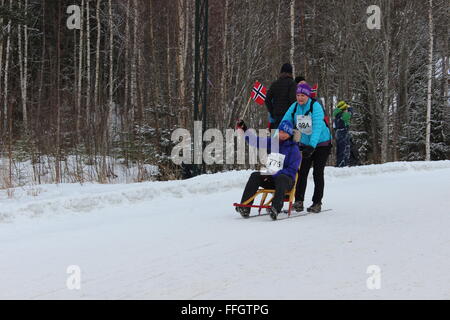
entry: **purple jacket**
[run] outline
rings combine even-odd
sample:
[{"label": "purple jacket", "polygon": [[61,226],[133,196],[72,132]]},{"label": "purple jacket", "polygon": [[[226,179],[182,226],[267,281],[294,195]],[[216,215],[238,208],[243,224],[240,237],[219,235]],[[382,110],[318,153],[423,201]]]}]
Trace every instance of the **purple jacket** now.
[{"label": "purple jacket", "polygon": [[279,143],[279,150],[277,151],[273,150],[286,156],[283,165],[283,169],[272,176],[275,177],[281,174],[284,174],[290,177],[294,180],[302,159],[298,144],[291,139],[286,140],[282,141],[277,138],[267,137],[258,137],[249,131],[245,132],[245,139],[249,145],[259,148],[266,148],[269,154],[271,150],[272,143]]}]

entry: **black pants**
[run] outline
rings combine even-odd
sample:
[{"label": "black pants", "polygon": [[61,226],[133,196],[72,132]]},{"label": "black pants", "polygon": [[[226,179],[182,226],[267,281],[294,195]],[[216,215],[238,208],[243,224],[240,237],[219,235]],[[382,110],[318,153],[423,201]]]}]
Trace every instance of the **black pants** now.
[{"label": "black pants", "polygon": [[330,153],[331,151],[331,145],[329,146],[317,147],[310,158],[303,158],[301,164],[299,171],[299,175],[296,188],[296,201],[304,201],[304,198],[307,184],[307,180],[310,168],[313,166],[314,190],[314,194],[312,199],[313,203],[320,203],[323,197],[324,187],[324,169]]},{"label": "black pants", "polygon": [[[263,175],[259,172],[255,172],[251,174],[251,175],[246,185],[241,201],[243,203],[255,194],[259,187],[263,187],[265,189],[275,189],[274,197],[272,201],[272,205],[278,212],[282,210],[285,192],[291,190],[294,184],[293,179],[287,175],[281,174],[275,177],[268,175]],[[253,200],[250,204],[248,205],[253,205]]]},{"label": "black pants", "polygon": [[351,150],[350,136],[348,130],[348,128],[341,128],[343,129],[338,129],[335,131],[336,141],[336,167],[344,167],[349,166],[350,162]]}]

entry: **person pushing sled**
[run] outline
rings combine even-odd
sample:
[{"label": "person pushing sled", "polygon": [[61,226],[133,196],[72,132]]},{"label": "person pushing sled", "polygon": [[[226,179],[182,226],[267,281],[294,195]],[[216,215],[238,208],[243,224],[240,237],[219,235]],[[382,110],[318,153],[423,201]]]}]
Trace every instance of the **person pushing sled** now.
[{"label": "person pushing sled", "polygon": [[[287,121],[282,121],[278,128],[278,134],[273,137],[257,137],[249,131],[246,134],[245,140],[250,144],[258,148],[267,148],[268,157],[266,165],[268,172],[253,172],[250,177],[245,187],[240,204],[235,204],[236,211],[240,213],[242,217],[247,218],[249,217],[255,194],[261,186],[265,189],[276,189],[269,210],[270,217],[274,220],[276,220],[283,207],[285,193],[291,190],[294,186],[298,169],[301,162],[301,154],[297,142],[294,141],[294,130],[291,122]],[[243,134],[248,129],[241,119],[236,126],[239,134]],[[276,148],[271,147],[276,145],[279,146],[278,150],[271,150]],[[261,206],[253,206],[253,207],[259,207],[261,210]]]}]

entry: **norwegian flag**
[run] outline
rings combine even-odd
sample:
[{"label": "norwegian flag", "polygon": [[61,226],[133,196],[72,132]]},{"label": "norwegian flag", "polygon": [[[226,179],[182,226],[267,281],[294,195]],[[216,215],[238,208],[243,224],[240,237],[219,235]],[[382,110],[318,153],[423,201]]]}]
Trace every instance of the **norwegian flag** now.
[{"label": "norwegian flag", "polygon": [[318,84],[316,84],[310,89],[312,89],[311,94],[311,98],[316,98],[317,96]]},{"label": "norwegian flag", "polygon": [[262,84],[257,81],[255,83],[251,93],[251,97],[254,101],[260,105],[264,105],[264,104],[266,97],[266,89]]}]

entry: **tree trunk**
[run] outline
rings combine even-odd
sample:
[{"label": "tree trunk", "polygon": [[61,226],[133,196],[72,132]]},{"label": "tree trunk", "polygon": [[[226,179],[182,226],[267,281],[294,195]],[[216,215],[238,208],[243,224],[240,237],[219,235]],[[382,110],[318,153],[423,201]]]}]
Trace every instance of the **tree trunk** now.
[{"label": "tree trunk", "polygon": [[[28,127],[27,104],[27,95],[28,61],[28,30],[27,25],[18,24],[18,42],[19,64],[19,68],[20,86],[22,106],[23,124],[24,133],[28,135]],[[24,0],[24,3],[25,21],[27,17],[28,0]],[[22,6],[22,1],[19,1],[19,10]],[[23,29],[23,35],[21,34]],[[22,36],[25,38],[22,40]]]},{"label": "tree trunk", "polygon": [[[22,43],[22,25],[18,23],[17,29],[18,27],[18,33],[17,31],[18,39],[17,37],[18,42],[17,49],[18,49],[19,59],[19,71],[20,85],[21,99],[22,105],[23,123],[25,124],[26,119],[25,114],[26,116],[26,102],[24,98],[24,63]],[[22,0],[18,0],[18,4],[19,10],[20,12],[22,9]]]},{"label": "tree trunk", "polygon": [[290,40],[291,44],[290,51],[290,61],[293,68],[293,75],[295,75],[296,74],[295,69],[295,56],[294,58],[295,50],[295,4],[295,0],[291,0],[290,3]]},{"label": "tree trunk", "polygon": [[95,109],[93,113],[94,113],[94,124],[96,124],[96,116],[98,109],[99,102],[98,95],[99,84],[100,54],[101,29],[100,12],[100,4],[101,0],[97,0],[96,14],[97,26],[97,33],[96,54],[96,69],[95,74],[94,95],[94,107]]},{"label": "tree trunk", "polygon": [[403,131],[401,126],[403,125],[405,127],[409,124],[408,99],[408,69],[409,71],[408,62],[408,57],[406,44],[403,42],[400,50],[399,71],[399,87],[397,117],[397,135],[393,138],[395,138],[394,146],[395,150],[395,157],[394,161],[399,161],[399,156],[398,143],[399,139],[398,135]]},{"label": "tree trunk", "polygon": [[282,54],[281,53],[280,42],[281,44],[280,27],[281,23],[280,22],[280,14],[282,5],[282,1],[278,1],[276,17],[275,18],[275,26],[276,44],[276,55],[279,57],[277,66],[278,65],[280,65],[282,63],[280,59],[281,59]]},{"label": "tree trunk", "polygon": [[[1,78],[2,80],[3,66],[3,46],[4,38],[2,33],[0,36],[0,102],[1,104],[2,92],[2,83]],[[3,16],[0,16],[0,29],[3,30],[3,23],[4,21]],[[4,7],[4,1],[6,0],[1,0],[1,7]],[[0,129],[0,136],[1,134],[2,133]],[[1,124],[0,122],[0,126],[1,128]],[[1,117],[0,120],[1,122]]]},{"label": "tree trunk", "polygon": [[113,38],[112,5],[111,0],[108,0],[108,15],[109,37],[109,92],[108,109],[108,113],[106,125],[105,148],[105,155],[108,148],[109,136],[111,133],[109,129],[112,123],[113,103]]},{"label": "tree trunk", "polygon": [[444,127],[444,131],[447,132],[447,139],[449,139],[450,117],[450,108],[449,85],[449,71],[450,73],[449,66],[449,18],[450,20],[449,14],[450,10],[447,6],[447,11],[445,15],[444,15],[446,23],[444,26],[444,41],[443,45],[444,51],[443,49],[444,54],[443,73],[443,95]]},{"label": "tree trunk", "polygon": [[137,105],[137,63],[136,65],[137,59],[137,22],[138,24],[137,17],[138,13],[136,0],[133,0],[133,14],[134,18],[133,23],[133,46],[131,62],[131,116],[130,114],[131,121],[134,121],[136,117],[135,116]]},{"label": "tree trunk", "polygon": [[[28,110],[27,105],[28,93],[28,28],[27,24],[25,24],[24,29],[24,42],[25,40],[24,49],[24,87],[23,91],[24,101],[23,112],[25,133],[26,131],[27,135],[29,131],[28,122]],[[28,0],[25,0],[25,14],[26,20],[28,17],[27,13],[28,11]]]},{"label": "tree trunk", "polygon": [[378,113],[378,109],[376,93],[376,87],[375,76],[374,71],[369,68],[369,64],[366,62],[367,82],[367,96],[369,108],[369,113],[371,117],[370,130],[370,136],[372,148],[372,163],[379,163],[379,154],[378,135],[377,120],[376,116]]},{"label": "tree trunk", "polygon": [[224,120],[226,119],[225,115],[227,108],[227,83],[226,77],[228,73],[228,41],[227,41],[229,30],[228,14],[229,10],[229,0],[225,0],[224,7],[224,20],[222,50],[222,70],[220,86],[221,96],[221,100],[225,104],[225,108],[220,108],[220,112],[222,117],[222,123],[221,125],[223,129],[227,125]]},{"label": "tree trunk", "polygon": [[186,16],[186,4],[185,0],[177,0],[178,30],[177,67],[178,65],[178,77],[179,81],[178,90],[180,105],[183,109],[185,102],[185,70],[186,52],[185,48],[186,40],[186,24],[185,20]]},{"label": "tree trunk", "polygon": [[172,90],[171,89],[171,61],[170,52],[171,48],[170,43],[170,29],[171,25],[170,24],[171,22],[169,18],[169,10],[170,9],[166,8],[166,26],[167,30],[166,35],[167,35],[166,42],[167,40],[166,47],[166,62],[167,72],[166,77],[167,83],[166,82],[167,95],[168,107],[169,113],[172,109],[171,104],[172,104],[171,97]]},{"label": "tree trunk", "polygon": [[391,38],[390,31],[391,33],[390,24],[390,11],[391,1],[387,0],[387,8],[385,12],[386,18],[386,23],[384,29],[385,46],[384,47],[384,59],[383,57],[384,65],[384,79],[383,102],[382,117],[380,118],[382,126],[381,155],[381,162],[384,163],[388,161],[388,155],[389,133],[389,116],[390,92],[389,88],[390,76],[390,54]]},{"label": "tree trunk", "polygon": [[140,126],[142,124],[143,116],[142,104],[140,103],[140,99],[139,86],[138,82],[140,71],[140,61],[139,52],[141,47],[140,43],[140,32],[138,32],[138,27],[140,22],[139,17],[138,5],[137,0],[134,0],[134,43],[133,52],[134,74],[134,104],[136,109],[138,122]]},{"label": "tree trunk", "polygon": [[91,57],[90,44],[91,40],[90,33],[90,0],[86,0],[86,58],[87,68],[86,79],[87,83],[86,92],[86,111],[85,128],[89,128],[91,116],[91,94],[90,96],[91,90]]},{"label": "tree trunk", "polygon": [[81,25],[79,41],[79,58],[78,73],[77,96],[77,109],[76,132],[76,143],[80,143],[80,138],[81,132],[80,134],[81,118],[81,100],[82,90],[83,68],[83,53],[84,21],[84,17],[83,13],[85,0],[82,0],[81,4],[81,8],[80,15]]},{"label": "tree trunk", "polygon": [[[42,98],[42,94],[44,82],[45,59],[46,37],[46,31],[45,24],[46,14],[45,16],[46,5],[45,7],[46,0],[42,0],[42,39],[41,62],[40,76],[38,96],[38,103],[36,119],[35,136],[40,140],[40,120],[41,114]],[[40,180],[40,175],[39,178]]]},{"label": "tree trunk", "polygon": [[426,142],[425,144],[426,150],[425,160],[430,162],[431,158],[431,110],[432,88],[433,64],[433,42],[434,38],[433,29],[433,15],[432,11],[433,1],[429,0],[429,49],[428,72],[428,78],[427,99],[427,103],[426,126]]},{"label": "tree trunk", "polygon": [[57,122],[56,145],[56,150],[55,169],[56,177],[55,175],[56,183],[61,183],[61,167],[60,163],[61,145],[60,141],[61,131],[61,79],[60,81],[61,73],[61,4],[62,3],[58,2],[58,20],[57,24],[58,28],[57,45],[57,96],[56,110],[57,116]]},{"label": "tree trunk", "polygon": [[130,0],[127,1],[126,13],[125,34],[125,81],[124,104],[124,111],[122,115],[122,125],[126,124],[127,130],[130,131],[132,119],[130,121],[129,117],[129,102],[128,104],[129,96],[129,79],[130,67],[129,69],[130,61],[129,45],[130,41],[130,22],[129,24],[130,16]]},{"label": "tree trunk", "polygon": [[[8,126],[8,121],[7,123],[8,115],[8,76],[10,59],[11,43],[11,27],[12,23],[11,19],[9,19],[7,27],[7,35],[6,50],[5,61],[4,82],[4,125],[5,131]],[[12,0],[10,0],[10,3],[9,7],[11,11],[12,5]]]},{"label": "tree trunk", "polygon": [[302,43],[303,47],[303,54],[304,68],[303,73],[304,71],[304,77],[308,79],[308,67],[307,56],[306,47],[307,49],[306,40],[305,20],[305,11],[306,13],[305,6],[305,0],[302,0],[301,5],[302,3],[301,10],[301,17],[300,21],[301,25],[300,28],[302,33],[303,39]]}]

